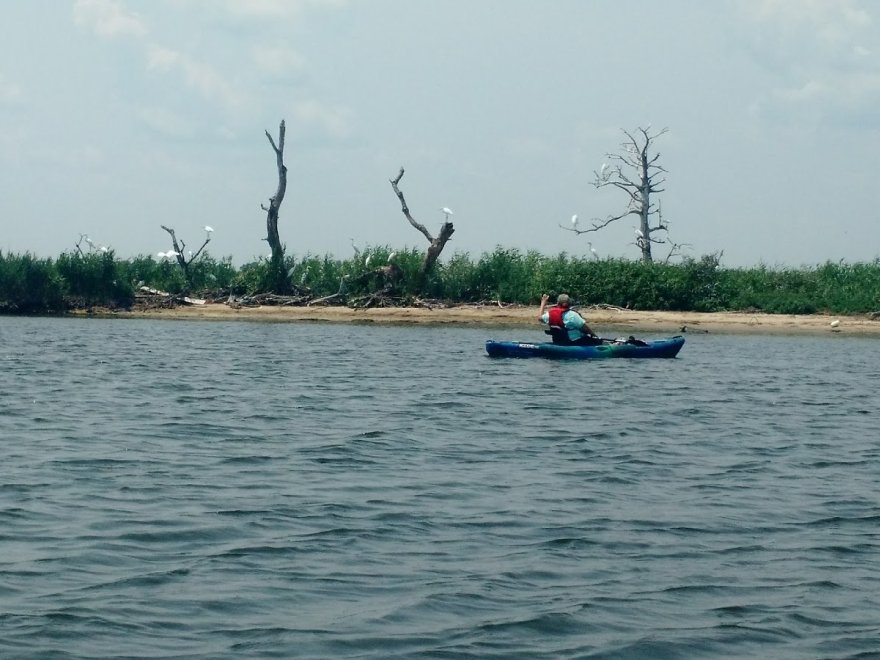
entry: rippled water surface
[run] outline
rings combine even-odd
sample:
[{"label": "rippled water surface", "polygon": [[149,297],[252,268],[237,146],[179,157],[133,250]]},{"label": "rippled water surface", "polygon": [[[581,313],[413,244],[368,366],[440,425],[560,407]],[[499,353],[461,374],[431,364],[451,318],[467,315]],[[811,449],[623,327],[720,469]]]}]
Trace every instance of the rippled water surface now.
[{"label": "rippled water surface", "polygon": [[0,657],[593,658],[817,658],[880,657],[880,394],[880,341],[840,337],[691,336],[675,360],[575,362],[486,358],[484,339],[539,339],[541,330],[66,319],[0,319]]}]

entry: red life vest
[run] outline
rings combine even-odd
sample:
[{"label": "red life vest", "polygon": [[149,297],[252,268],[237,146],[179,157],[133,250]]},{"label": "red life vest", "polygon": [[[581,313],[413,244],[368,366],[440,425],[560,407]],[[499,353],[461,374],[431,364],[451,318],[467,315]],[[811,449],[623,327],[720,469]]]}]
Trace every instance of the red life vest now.
[{"label": "red life vest", "polygon": [[569,311],[568,307],[555,306],[548,309],[549,321],[548,326],[557,326],[565,329],[563,318],[565,312]]}]

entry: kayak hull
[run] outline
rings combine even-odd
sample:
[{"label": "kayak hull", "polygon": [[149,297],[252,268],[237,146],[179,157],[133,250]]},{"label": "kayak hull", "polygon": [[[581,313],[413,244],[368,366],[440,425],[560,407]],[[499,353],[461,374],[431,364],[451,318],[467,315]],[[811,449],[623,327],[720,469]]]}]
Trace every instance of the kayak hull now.
[{"label": "kayak hull", "polygon": [[554,344],[488,340],[486,344],[486,351],[490,357],[503,357],[526,358],[535,357],[555,359],[595,359],[618,358],[674,358],[683,346],[685,339],[679,336],[669,338],[647,341],[644,346],[624,343],[609,343],[593,346],[575,346]]}]

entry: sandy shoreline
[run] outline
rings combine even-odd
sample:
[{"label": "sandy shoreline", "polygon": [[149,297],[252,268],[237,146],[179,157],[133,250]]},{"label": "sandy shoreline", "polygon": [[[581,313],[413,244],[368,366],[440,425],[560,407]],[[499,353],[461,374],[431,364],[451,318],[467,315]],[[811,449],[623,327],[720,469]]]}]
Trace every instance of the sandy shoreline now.
[{"label": "sandy shoreline", "polygon": [[[163,309],[139,310],[113,313],[113,317],[214,321],[314,322],[376,323],[391,324],[450,324],[467,326],[508,327],[514,326],[539,328],[536,318],[538,307],[459,306],[455,307],[351,309],[344,307],[288,307],[268,306],[234,309],[224,304],[206,304]],[[870,335],[880,337],[880,319],[872,320],[869,316],[777,315],[740,312],[708,313],[684,312],[654,312],[599,308],[579,308],[597,334],[618,336],[622,334],[661,335],[697,333]],[[834,320],[839,322],[835,328],[831,325]]]}]

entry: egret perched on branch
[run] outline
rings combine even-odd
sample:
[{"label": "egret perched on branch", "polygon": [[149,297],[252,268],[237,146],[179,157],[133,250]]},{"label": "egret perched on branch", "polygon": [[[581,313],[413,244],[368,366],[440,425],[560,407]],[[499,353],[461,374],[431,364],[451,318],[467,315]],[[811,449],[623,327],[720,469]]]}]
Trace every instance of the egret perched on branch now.
[{"label": "egret perched on branch", "polygon": [[644,234],[643,233],[640,229],[636,228],[635,227],[634,231],[638,238],[644,238]]},{"label": "egret perched on branch", "polygon": [[206,225],[205,227],[204,225],[204,230],[209,234],[214,232],[214,229],[210,226]]},{"label": "egret perched on branch", "polygon": [[440,210],[444,213],[447,221],[448,221],[449,217],[449,216],[454,215],[453,211],[447,207],[442,207]]},{"label": "egret perched on branch", "polygon": [[94,247],[94,244],[92,240],[87,234],[84,238],[85,241],[89,246]]},{"label": "egret perched on branch", "polygon": [[600,169],[600,177],[604,179],[607,178],[608,174],[606,172],[608,168],[608,164],[607,163],[603,163]]},{"label": "egret perched on branch", "polygon": [[588,242],[588,245],[593,257],[597,259],[599,258],[597,250],[593,247],[591,242]]},{"label": "egret perched on branch", "polygon": [[571,217],[571,222],[572,228],[576,230],[578,225],[578,216],[579,215],[575,214]]}]

